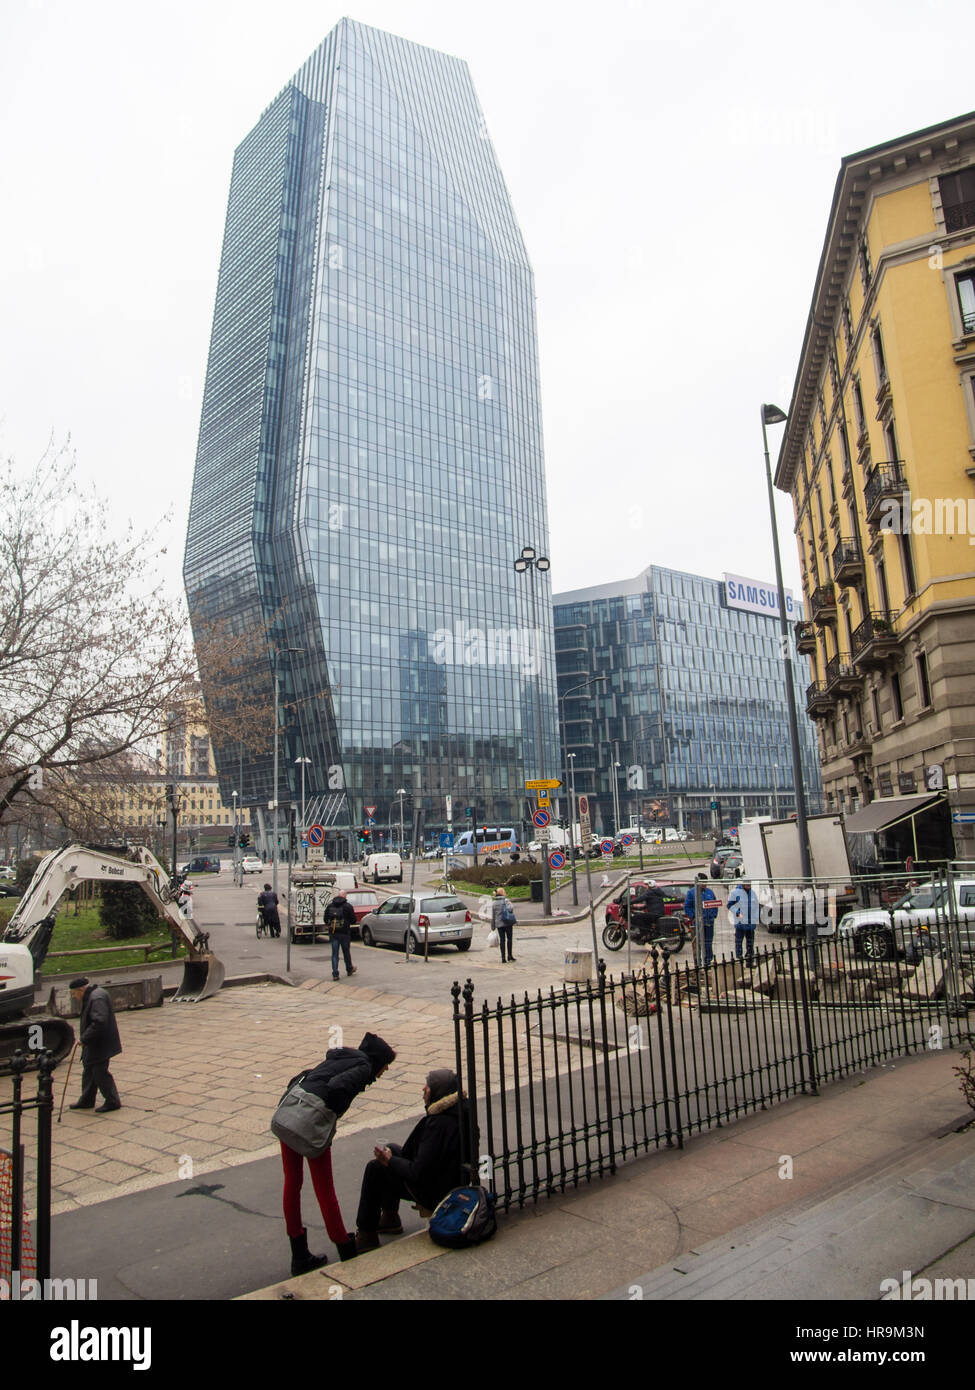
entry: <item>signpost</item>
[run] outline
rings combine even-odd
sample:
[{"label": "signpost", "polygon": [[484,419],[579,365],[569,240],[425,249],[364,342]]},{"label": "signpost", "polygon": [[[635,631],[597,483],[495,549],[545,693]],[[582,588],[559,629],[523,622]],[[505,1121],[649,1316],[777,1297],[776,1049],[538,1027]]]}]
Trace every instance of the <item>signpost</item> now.
[{"label": "signpost", "polygon": [[317,823],[309,827],[307,834],[308,843],[309,847],[314,847],[323,846],[325,838],[325,828],[320,824]]}]

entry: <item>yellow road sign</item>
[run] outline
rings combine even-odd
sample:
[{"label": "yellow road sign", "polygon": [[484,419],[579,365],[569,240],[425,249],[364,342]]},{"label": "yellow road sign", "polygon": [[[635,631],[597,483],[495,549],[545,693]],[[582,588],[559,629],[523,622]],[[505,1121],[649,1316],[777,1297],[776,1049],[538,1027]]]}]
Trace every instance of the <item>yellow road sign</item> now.
[{"label": "yellow road sign", "polygon": [[562,786],[560,779],[535,779],[537,780],[526,781],[526,789],[542,791],[556,789]]},{"label": "yellow road sign", "polygon": [[550,800],[549,791],[546,789],[538,789],[537,803],[540,808],[550,808]]}]

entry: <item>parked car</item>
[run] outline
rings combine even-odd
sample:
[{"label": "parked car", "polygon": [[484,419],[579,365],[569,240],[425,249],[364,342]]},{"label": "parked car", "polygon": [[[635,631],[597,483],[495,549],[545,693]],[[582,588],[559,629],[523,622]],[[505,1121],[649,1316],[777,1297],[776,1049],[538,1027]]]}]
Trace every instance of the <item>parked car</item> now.
[{"label": "parked car", "polygon": [[253,855],[245,855],[241,862],[241,868],[243,873],[261,873],[264,869],[264,862],[259,856]]},{"label": "parked car", "polygon": [[198,874],[219,872],[223,869],[221,860],[215,856],[200,856],[181,866],[180,871],[189,874]]},{"label": "parked car", "polygon": [[364,945],[393,944],[405,947],[409,935],[410,954],[422,951],[424,940],[428,935],[430,946],[453,944],[462,953],[470,948],[473,932],[471,913],[460,899],[452,895],[414,896],[410,926],[410,899],[408,895],[391,897],[375,911],[367,914],[360,923],[360,936]]},{"label": "parked car", "polygon": [[367,915],[378,910],[381,906],[381,900],[373,889],[358,888],[345,891],[344,895],[356,913],[356,929]]},{"label": "parked car", "polygon": [[854,937],[855,949],[871,960],[891,960],[900,955],[912,956],[919,950],[940,949],[948,943],[951,920],[955,915],[959,928],[959,944],[963,954],[975,954],[975,879],[953,879],[956,913],[946,914],[946,884],[928,882],[914,886],[888,909],[881,907],[850,910],[841,917],[836,930],[840,937]]},{"label": "parked car", "polygon": [[743,874],[743,857],[737,850],[725,855],[721,863],[720,878],[740,878]]},{"label": "parked car", "polygon": [[710,877],[713,879],[718,879],[722,877],[723,864],[728,857],[737,853],[733,846],[728,845],[716,848],[710,864]]},{"label": "parked car", "polygon": [[12,882],[8,881],[0,881],[0,898],[4,898],[18,896],[17,890]]}]

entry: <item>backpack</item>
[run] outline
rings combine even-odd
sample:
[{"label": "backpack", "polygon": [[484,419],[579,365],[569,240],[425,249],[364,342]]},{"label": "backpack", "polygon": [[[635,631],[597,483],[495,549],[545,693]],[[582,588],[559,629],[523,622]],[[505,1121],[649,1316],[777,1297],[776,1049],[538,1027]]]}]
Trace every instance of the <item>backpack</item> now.
[{"label": "backpack", "polygon": [[500,919],[502,924],[507,927],[511,927],[515,925],[517,921],[514,911],[507,901],[502,910]]},{"label": "backpack", "polygon": [[444,1197],[432,1214],[429,1224],[429,1233],[432,1240],[440,1246],[458,1249],[477,1245],[493,1236],[498,1228],[494,1212],[495,1197],[483,1187],[458,1187]]}]

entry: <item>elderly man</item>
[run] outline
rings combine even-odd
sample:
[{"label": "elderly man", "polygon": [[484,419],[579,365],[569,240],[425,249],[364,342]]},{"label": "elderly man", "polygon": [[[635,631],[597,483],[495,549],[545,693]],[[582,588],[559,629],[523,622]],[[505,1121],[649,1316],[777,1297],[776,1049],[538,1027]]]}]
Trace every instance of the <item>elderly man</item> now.
[{"label": "elderly man", "polygon": [[357,1219],[356,1253],[378,1248],[380,1235],[400,1234],[403,1230],[399,1215],[399,1202],[404,1196],[431,1212],[447,1194],[465,1182],[461,1161],[460,1125],[468,1122],[466,1101],[460,1094],[457,1075],[448,1069],[437,1069],[428,1074],[423,1092],[426,1115],[413,1130],[403,1146],[374,1147],[375,1158],[367,1164],[363,1175]]},{"label": "elderly man", "polygon": [[121,1106],[117,1087],[109,1069],[111,1059],[121,1053],[122,1047],[110,997],[102,987],[90,983],[87,977],[79,977],[71,981],[69,988],[73,998],[80,1008],[80,1039],[82,1047],[82,1090],[78,1101],[69,1106],[73,1110],[94,1109],[96,1096],[100,1090],[105,1102],[97,1108],[96,1113],[104,1113],[118,1110]]}]

